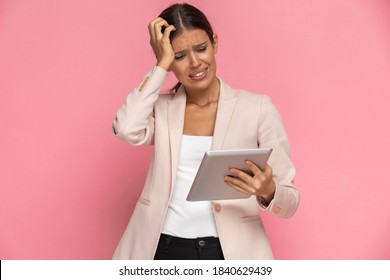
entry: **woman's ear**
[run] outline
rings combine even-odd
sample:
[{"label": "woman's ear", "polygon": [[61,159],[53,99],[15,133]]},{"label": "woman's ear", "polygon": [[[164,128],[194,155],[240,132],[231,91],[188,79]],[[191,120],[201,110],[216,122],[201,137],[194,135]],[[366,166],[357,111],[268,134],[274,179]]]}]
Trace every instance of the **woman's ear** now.
[{"label": "woman's ear", "polygon": [[213,44],[214,54],[216,54],[218,50],[218,36],[215,34],[213,34]]}]

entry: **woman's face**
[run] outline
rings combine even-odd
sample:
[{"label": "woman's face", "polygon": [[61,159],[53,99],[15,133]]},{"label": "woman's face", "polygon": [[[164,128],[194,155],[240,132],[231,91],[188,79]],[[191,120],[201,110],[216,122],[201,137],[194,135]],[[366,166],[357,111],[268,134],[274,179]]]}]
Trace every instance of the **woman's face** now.
[{"label": "woman's face", "polygon": [[175,54],[175,58],[170,68],[174,73],[177,78],[184,86],[187,92],[189,91],[206,90],[216,81],[216,66],[215,55],[217,51],[217,38],[214,34],[214,43],[211,42],[206,32],[200,29],[189,29],[191,30],[186,30],[181,34],[174,38],[171,43],[173,50]]}]

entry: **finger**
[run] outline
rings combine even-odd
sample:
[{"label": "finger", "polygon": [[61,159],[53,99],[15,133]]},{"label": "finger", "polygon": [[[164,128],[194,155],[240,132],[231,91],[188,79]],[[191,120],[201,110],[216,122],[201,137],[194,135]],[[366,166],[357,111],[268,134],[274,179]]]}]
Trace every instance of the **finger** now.
[{"label": "finger", "polygon": [[155,31],[154,27],[156,23],[162,21],[163,19],[159,17],[149,22],[148,27],[149,34],[152,39],[155,39],[154,32],[155,34],[154,29]]},{"label": "finger", "polygon": [[230,170],[229,168],[229,172],[235,176],[236,177],[238,177],[243,181],[247,183],[252,183],[253,178],[252,175],[249,174],[241,170],[235,168],[231,168]]},{"label": "finger", "polygon": [[268,178],[268,176],[271,177],[272,177],[273,173],[273,171],[270,165],[266,164],[265,169],[264,167],[263,174],[265,174]]},{"label": "finger", "polygon": [[260,178],[263,174],[262,170],[254,163],[252,161],[248,160],[245,162],[246,164],[250,169],[253,173],[255,177],[259,177]]},{"label": "finger", "polygon": [[225,182],[227,186],[228,185],[230,187],[231,187],[240,192],[243,193],[250,195],[251,195],[253,194],[246,189],[234,184],[229,182]]},{"label": "finger", "polygon": [[164,24],[166,21],[163,19],[159,17],[150,22],[148,26],[149,33],[151,42],[157,42],[155,41],[159,40],[159,35],[161,35],[162,37],[161,28]]},{"label": "finger", "polygon": [[242,192],[252,195],[256,193],[256,190],[252,185],[248,184],[239,178],[232,177],[228,175],[229,176],[225,176],[224,180],[226,184]]},{"label": "finger", "polygon": [[175,26],[171,25],[169,25],[165,30],[163,36],[164,39],[169,39],[170,33],[176,30]]},{"label": "finger", "polygon": [[162,26],[168,27],[170,25],[164,19],[160,19],[162,20],[156,22],[154,26],[154,30],[155,40],[158,41],[163,37],[163,34],[161,30],[162,30]]}]

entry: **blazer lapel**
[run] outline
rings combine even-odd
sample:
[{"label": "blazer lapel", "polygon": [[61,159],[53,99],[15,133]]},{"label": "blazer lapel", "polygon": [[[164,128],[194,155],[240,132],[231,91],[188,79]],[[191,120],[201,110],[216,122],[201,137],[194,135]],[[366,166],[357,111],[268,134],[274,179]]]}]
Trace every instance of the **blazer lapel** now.
[{"label": "blazer lapel", "polygon": [[[186,99],[186,95],[183,87],[180,87],[173,98],[168,101],[168,124],[170,148],[171,160],[171,176],[172,180],[171,185],[171,194],[175,183],[182,137],[183,133],[185,111]],[[223,149],[228,127],[233,114],[237,99],[234,95],[234,91],[220,79],[220,85],[221,83],[216,120],[213,137],[212,149],[215,150]]]},{"label": "blazer lapel", "polygon": [[226,136],[229,124],[233,115],[234,109],[238,98],[234,96],[234,91],[225,83],[220,79],[220,94],[219,98],[218,105],[216,120],[214,131],[213,139],[212,150],[218,150],[223,149]]},{"label": "blazer lapel", "polygon": [[186,95],[182,86],[175,94],[175,95],[172,99],[168,101],[168,123],[169,137],[171,160],[171,179],[172,177],[171,193],[176,179],[176,173],[178,165],[179,156],[184,124],[185,107],[186,101]]}]

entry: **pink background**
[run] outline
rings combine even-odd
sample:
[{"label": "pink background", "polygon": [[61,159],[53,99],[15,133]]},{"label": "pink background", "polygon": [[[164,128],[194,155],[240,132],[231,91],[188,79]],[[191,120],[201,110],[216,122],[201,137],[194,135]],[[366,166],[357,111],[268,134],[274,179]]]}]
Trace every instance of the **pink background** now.
[{"label": "pink background", "polygon": [[[142,187],[152,149],[129,147],[111,134],[111,123],[117,110],[130,90],[138,85],[144,74],[155,63],[148,41],[147,23],[173,1],[42,0],[38,1],[0,0],[0,259],[109,259],[121,237]],[[289,220],[276,218],[266,213],[262,213],[276,259],[390,259],[390,109],[390,2],[385,0],[279,0],[221,1],[189,1],[206,13],[219,36],[218,75],[232,86],[270,95],[283,117],[291,143],[292,155],[298,171],[296,181],[301,193],[301,204],[295,216]],[[171,74],[170,85],[175,81]]]}]

